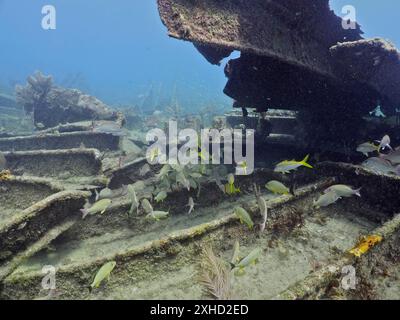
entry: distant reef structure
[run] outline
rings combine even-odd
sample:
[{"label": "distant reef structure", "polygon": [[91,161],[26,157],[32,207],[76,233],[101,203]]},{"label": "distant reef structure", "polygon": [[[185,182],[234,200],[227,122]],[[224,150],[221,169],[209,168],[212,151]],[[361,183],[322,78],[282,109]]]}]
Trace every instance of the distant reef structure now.
[{"label": "distant reef structure", "polygon": [[17,103],[24,107],[25,112],[34,114],[33,115],[35,125],[41,129],[54,127],[61,124],[92,120],[115,120],[123,121],[121,113],[115,111],[93,96],[87,95],[76,89],[72,89],[62,88],[54,85],[52,76],[44,76],[41,72],[37,72],[33,75],[28,77],[26,86],[16,85],[16,95]]},{"label": "distant reef structure", "polygon": [[158,0],[159,14],[171,37],[192,42],[201,54],[212,64],[218,64],[234,51],[240,51],[240,57],[229,61],[225,68],[225,74],[228,79],[224,93],[235,100],[234,107],[254,108],[259,112],[263,112],[271,108],[301,111],[298,115],[304,126],[304,139],[311,143],[321,143],[321,138],[342,143],[349,140],[349,136],[355,139],[364,126],[362,116],[380,105],[383,112],[387,115],[394,115],[400,106],[400,54],[392,44],[382,39],[363,40],[361,28],[357,23],[353,29],[342,28],[343,19],[335,15],[329,6],[329,0],[223,0]]}]

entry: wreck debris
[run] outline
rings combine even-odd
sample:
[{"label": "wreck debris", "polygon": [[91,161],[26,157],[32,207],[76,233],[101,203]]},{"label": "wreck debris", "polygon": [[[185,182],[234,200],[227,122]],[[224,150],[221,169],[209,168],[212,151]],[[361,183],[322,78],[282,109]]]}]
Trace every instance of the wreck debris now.
[{"label": "wreck debris", "polygon": [[109,134],[84,131],[78,131],[76,132],[71,132],[51,134],[47,134],[40,136],[36,135],[5,138],[0,138],[0,151],[7,151],[11,150],[18,151],[24,151],[41,150],[45,149],[50,150],[79,148],[83,143],[86,148],[94,148],[101,151],[106,150],[118,150],[120,141],[120,137]]},{"label": "wreck debris", "polygon": [[5,152],[4,154],[8,164],[9,169],[16,175],[24,175],[60,178],[65,179],[71,176],[87,177],[100,175],[102,170],[102,164],[100,160],[99,152],[95,149],[66,149],[64,150],[47,150],[27,151]]},{"label": "wreck debris", "polygon": [[385,114],[393,114],[400,103],[400,55],[394,46],[382,39],[363,40],[360,26],[346,30],[342,28],[342,19],[334,14],[330,9],[328,0],[271,1],[255,0],[250,5],[244,1],[228,0],[224,1],[210,0],[189,1],[181,0],[157,0],[161,19],[166,26],[171,37],[191,41],[205,58],[213,64],[217,64],[235,50],[242,52],[240,57],[229,61],[225,68],[225,74],[228,79],[224,93],[235,100],[235,106],[242,108],[255,108],[257,112],[264,112],[271,108],[301,111],[298,118],[301,124],[296,132],[298,140],[310,147],[320,148],[324,140],[324,147],[336,147],[354,143],[362,134],[365,123],[362,117],[381,103]]},{"label": "wreck debris", "polygon": [[346,83],[355,81],[364,83],[380,93],[380,105],[381,109],[386,116],[394,115],[397,107],[400,105],[400,62],[400,54],[393,44],[383,39],[376,38],[376,39],[361,40],[353,42],[348,42],[340,43],[330,48],[330,52],[335,59],[336,68],[336,72]]},{"label": "wreck debris", "polygon": [[27,113],[33,113],[34,121],[37,127],[41,124],[46,128],[50,128],[62,124],[82,121],[87,120],[117,120],[121,118],[121,114],[112,110],[106,105],[95,97],[85,94],[76,89],[67,89],[55,86],[51,76],[44,76],[41,72],[37,72],[32,76],[28,77],[26,86],[17,85],[16,92],[17,102],[22,105]]}]

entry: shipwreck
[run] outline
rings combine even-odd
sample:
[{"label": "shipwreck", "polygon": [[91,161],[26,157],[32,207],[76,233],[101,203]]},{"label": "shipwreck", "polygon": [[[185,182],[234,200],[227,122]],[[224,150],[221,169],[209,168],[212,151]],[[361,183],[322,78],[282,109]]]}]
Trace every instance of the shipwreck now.
[{"label": "shipwreck", "polygon": [[[149,164],[144,155],[146,146],[138,135],[128,136],[119,132],[125,121],[125,116],[96,99],[76,90],[64,89],[53,85],[51,78],[38,73],[28,79],[28,84],[17,88],[17,100],[25,112],[31,113],[36,132],[12,132],[0,137],[0,150],[6,170],[0,171],[0,300],[13,299],[219,299],[227,298],[248,299],[391,299],[399,297],[400,259],[400,177],[392,172],[377,172],[365,166],[313,158],[314,169],[301,168],[292,176],[275,172],[265,163],[256,167],[253,176],[236,176],[235,185],[242,192],[230,194],[221,190],[215,173],[188,172],[197,182],[194,186],[169,188],[164,201],[156,201],[163,166]],[[273,146],[267,160],[274,164],[285,158],[295,157],[301,139],[307,147],[354,142],[359,135],[386,130],[394,140],[399,140],[397,127],[385,126],[364,116],[379,104],[387,116],[396,116],[396,108],[399,104],[399,54],[392,44],[380,39],[364,40],[359,26],[352,30],[341,29],[341,19],[330,10],[328,0],[255,0],[251,1],[235,0],[158,0],[160,14],[172,37],[191,41],[210,63],[217,64],[235,50],[242,52],[240,58],[231,60],[225,68],[228,81],[224,92],[235,100],[234,107],[256,110],[246,116],[229,115],[216,120],[217,127],[224,125],[224,121],[237,125],[260,126],[254,112],[262,114],[268,143]],[[246,270],[247,274],[225,282],[224,292],[213,292],[198,279],[204,269],[204,247],[231,266],[240,245],[244,257],[255,250],[263,253],[258,264]],[[361,197],[348,197],[329,207],[315,208],[315,200],[334,184],[347,184],[361,189]],[[112,203],[103,214],[88,215],[84,220],[80,210],[107,187],[112,195]],[[170,217],[161,221],[147,221],[143,212],[130,213],[137,199],[146,200],[159,212],[168,212]],[[116,263],[110,280],[91,292],[88,288],[99,269],[110,261]],[[273,179],[294,186],[290,194],[272,194],[262,187]],[[56,290],[43,286],[46,265],[54,267],[57,285]],[[357,275],[357,286],[350,290],[343,286],[343,275],[350,266]],[[244,225],[234,211],[241,206],[254,222],[254,228]],[[135,197],[124,191],[128,185],[136,190]],[[188,213],[188,199],[195,203],[194,212]],[[229,165],[220,175],[224,177],[235,168]],[[170,167],[171,179],[177,180],[177,170]],[[367,239],[380,239],[364,248]],[[7,112],[14,117],[12,105],[7,105]],[[273,147],[281,143],[287,148]],[[142,118],[136,117],[134,127]]]},{"label": "shipwreck", "polygon": [[253,108],[260,113],[272,109],[281,109],[298,111],[299,125],[295,133],[299,140],[311,147],[323,144],[342,145],[354,144],[356,139],[360,139],[368,126],[363,117],[379,105],[386,116],[395,116],[400,103],[400,55],[394,45],[384,39],[363,39],[361,28],[357,23],[353,29],[343,29],[342,20],[330,9],[328,0],[298,0],[294,1],[262,0],[245,1],[241,0],[158,0],[159,14],[171,37],[192,42],[201,54],[212,64],[218,64],[234,51],[240,51],[240,57],[229,61],[224,69],[228,81],[223,92],[234,100],[234,108]]}]

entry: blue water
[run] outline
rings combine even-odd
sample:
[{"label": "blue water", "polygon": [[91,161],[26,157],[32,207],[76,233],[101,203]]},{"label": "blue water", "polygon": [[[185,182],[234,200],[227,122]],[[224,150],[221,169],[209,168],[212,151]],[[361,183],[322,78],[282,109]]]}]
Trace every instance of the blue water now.
[{"label": "blue water", "polygon": [[[77,87],[96,96],[110,104],[128,104],[137,103],[152,87],[167,96],[175,90],[184,106],[203,104],[211,104],[229,107],[230,101],[222,92],[226,80],[223,73],[223,66],[219,67],[208,64],[191,44],[169,38],[166,29],[162,24],[158,15],[156,0],[98,0],[92,1],[70,0],[0,0],[0,87],[12,88],[16,83],[24,83],[27,76],[38,70],[54,76],[57,83],[64,86]],[[351,3],[347,0],[332,0],[331,4],[339,14],[343,5],[352,4],[357,8],[357,18],[367,37],[380,36],[387,38],[400,46],[400,30],[396,27],[400,10],[400,0],[358,0]],[[47,4],[55,5],[57,12],[57,30],[44,31],[41,27],[41,8]]]}]

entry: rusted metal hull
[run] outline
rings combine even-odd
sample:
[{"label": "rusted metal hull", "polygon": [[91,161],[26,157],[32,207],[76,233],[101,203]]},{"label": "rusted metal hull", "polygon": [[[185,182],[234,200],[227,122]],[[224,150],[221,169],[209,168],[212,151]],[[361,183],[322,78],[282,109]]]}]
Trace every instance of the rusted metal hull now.
[{"label": "rusted metal hull", "polygon": [[[224,1],[210,0],[191,1],[187,0],[158,0],[160,16],[172,37],[193,42],[202,54],[212,63],[217,64],[234,50],[241,51],[241,57],[228,63],[225,72],[228,78],[228,83],[224,92],[245,107],[253,107],[261,111],[274,107],[296,110],[319,107],[321,99],[326,99],[329,106],[349,104],[354,109],[361,108],[360,113],[380,102],[386,105],[388,109],[394,110],[393,105],[400,104],[399,90],[400,84],[399,73],[385,73],[389,70],[397,70],[400,66],[400,60],[397,50],[383,45],[380,54],[383,58],[390,56],[380,68],[374,66],[375,61],[367,58],[369,52],[374,50],[377,44],[362,39],[360,28],[344,30],[342,26],[342,19],[329,9],[329,0],[290,0],[284,1],[272,0],[268,1],[260,0],[247,1],[239,0],[228,0]],[[355,61],[375,74],[367,79],[361,74],[355,78],[349,67]],[[354,55],[354,46],[340,46],[340,50],[330,50],[335,44],[351,42],[357,43],[364,41],[363,55]],[[344,63],[339,57],[348,56]],[[344,99],[338,100],[338,95]]]}]

